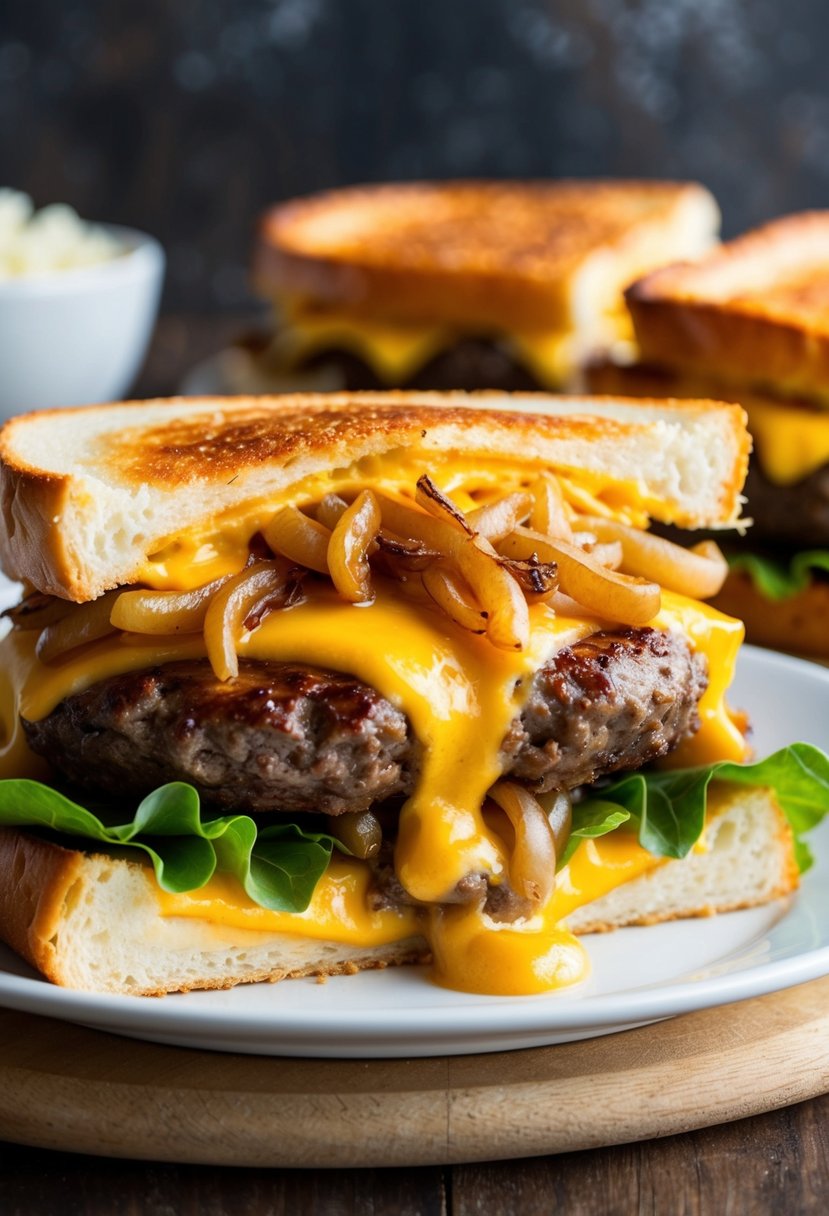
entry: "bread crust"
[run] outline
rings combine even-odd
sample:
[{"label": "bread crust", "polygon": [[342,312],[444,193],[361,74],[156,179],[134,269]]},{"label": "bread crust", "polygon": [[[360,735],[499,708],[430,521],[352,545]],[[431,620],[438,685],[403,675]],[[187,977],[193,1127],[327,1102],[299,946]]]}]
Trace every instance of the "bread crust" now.
[{"label": "bread crust", "polygon": [[714,239],[720,217],[711,194],[698,184],[648,181],[534,182],[457,181],[356,187],[295,200],[270,209],[260,220],[254,252],[254,279],[265,294],[294,297],[388,320],[441,322],[503,329],[569,330],[573,320],[574,274],[589,257],[616,258],[629,266],[628,281],[666,255],[663,247],[648,256],[648,243],[668,224],[676,231],[670,243],[675,256],[695,254]]},{"label": "bread crust", "polygon": [[[72,904],[80,900],[96,879],[92,869],[99,856],[69,849],[17,829],[0,828],[0,939],[56,985],[91,988],[92,984],[79,985],[63,940]],[[308,960],[298,964],[272,965],[245,969],[243,974],[229,969],[225,975],[206,974],[195,980],[183,973],[166,986],[131,986],[120,988],[107,984],[103,969],[100,978],[101,990],[128,992],[132,995],[160,996],[170,992],[229,988],[243,982],[274,982],[286,978],[323,977],[428,961],[430,952],[422,938],[410,938],[383,947],[358,950],[343,948],[339,957],[314,958],[315,942],[308,940]],[[108,864],[140,872],[149,892],[153,882],[151,872],[131,861],[105,859]],[[134,945],[140,955],[143,943],[137,936]],[[128,938],[131,927],[126,923],[122,934]],[[193,949],[198,949],[194,935]]]},{"label": "bread crust", "polygon": [[750,574],[745,571],[731,570],[721,591],[712,601],[712,606],[727,614],[743,620],[746,627],[746,637],[749,642],[811,657],[829,660],[829,581],[815,579],[801,592],[782,600],[771,601],[758,590]]},{"label": "bread crust", "polygon": [[1,828],[0,833],[0,937],[16,952],[53,982],[60,983],[60,968],[55,955],[54,939],[72,888],[80,881],[83,869],[84,855],[11,828]]},{"label": "bread crust", "polygon": [[712,375],[725,385],[767,388],[785,396],[801,396],[827,406],[829,401],[829,211],[801,213],[776,220],[723,245],[692,265],[679,263],[653,271],[629,287],[625,294],[643,361],[662,367]]},{"label": "bread crust", "polygon": [[[653,448],[652,425],[656,420],[676,425],[678,435],[699,428],[694,444],[707,444],[717,463],[707,486],[671,493],[657,486],[650,508],[653,516],[688,526],[724,524],[737,517],[750,444],[741,407],[709,402],[620,401],[491,393],[368,393],[244,398],[195,398],[49,411],[13,419],[0,431],[0,498],[5,526],[0,533],[0,562],[9,577],[28,580],[41,591],[82,602],[135,579],[150,553],[180,530],[287,491],[309,477],[403,449],[432,459],[449,452],[564,468],[611,470],[628,453],[622,476],[646,486],[658,461],[640,461],[636,454]],[[128,535],[117,561],[99,553],[110,541],[118,511]],[[57,436],[67,436],[63,467],[49,467]]]}]

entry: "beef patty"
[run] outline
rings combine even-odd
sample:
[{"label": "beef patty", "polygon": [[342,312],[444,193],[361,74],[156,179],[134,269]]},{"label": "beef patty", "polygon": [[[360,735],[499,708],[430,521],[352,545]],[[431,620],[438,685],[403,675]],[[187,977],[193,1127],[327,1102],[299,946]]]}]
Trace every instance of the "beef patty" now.
[{"label": "beef patty", "polygon": [[[191,782],[210,805],[255,811],[317,811],[333,814],[363,810],[380,801],[407,795],[413,789],[420,762],[420,748],[403,713],[374,690],[350,677],[293,664],[242,662],[237,680],[219,682],[206,661],[190,661],[113,677],[63,701],[44,720],[23,723],[31,746],[76,785],[125,796],[139,796],[171,779]],[[526,702],[502,744],[505,772],[539,790],[576,787],[613,771],[635,768],[664,754],[698,727],[697,705],[707,683],[704,660],[679,635],[643,628],[599,633],[559,652],[534,677]]]},{"label": "beef patty", "polygon": [[752,459],[744,491],[747,498],[746,514],[753,520],[749,542],[766,540],[786,544],[787,548],[829,547],[829,465],[823,465],[800,481],[791,485],[774,484],[765,476],[757,460]]},{"label": "beef patty", "polygon": [[[449,348],[435,355],[397,387],[413,390],[466,390],[537,391],[546,387],[533,376],[530,370],[515,358],[503,344],[494,339],[463,338]],[[314,352],[294,370],[303,372],[329,370],[336,375],[342,388],[349,391],[363,391],[387,389],[392,386],[381,380],[370,366],[354,353],[337,349]]]}]

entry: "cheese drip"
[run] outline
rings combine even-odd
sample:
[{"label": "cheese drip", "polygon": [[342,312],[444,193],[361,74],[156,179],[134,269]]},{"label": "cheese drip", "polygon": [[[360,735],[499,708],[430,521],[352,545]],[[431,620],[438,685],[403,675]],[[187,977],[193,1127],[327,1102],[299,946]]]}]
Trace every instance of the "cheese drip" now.
[{"label": "cheese drip", "polygon": [[754,440],[757,461],[769,480],[776,485],[792,485],[802,480],[829,462],[829,409],[811,408],[793,403],[776,402],[769,398],[738,395],[748,414],[748,426]]},{"label": "cheese drip", "polygon": [[[600,622],[557,616],[543,603],[531,606],[531,645],[522,653],[498,651],[481,638],[456,628],[446,617],[402,598],[393,586],[377,578],[377,599],[367,607],[348,604],[331,591],[316,589],[305,603],[273,614],[239,644],[240,657],[268,661],[297,661],[348,673],[368,683],[405,712],[425,752],[416,791],[401,811],[395,862],[400,881],[415,898],[436,906],[452,898],[458,882],[469,873],[486,874],[497,884],[508,873],[508,846],[483,819],[482,807],[487,790],[500,775],[499,748],[529,689],[531,675],[558,650],[601,627]],[[533,993],[576,981],[587,972],[582,947],[557,924],[564,909],[556,896],[535,918],[520,925],[494,925],[477,906],[456,905],[419,915],[418,926],[433,948],[438,979],[452,987],[495,993]],[[3,729],[0,776],[42,776],[42,763],[28,752],[18,718],[42,719],[65,697],[107,677],[179,659],[204,657],[202,637],[142,638],[121,634],[96,642],[48,668],[36,659],[34,632],[13,631],[0,644],[0,713]],[[708,607],[665,592],[655,628],[677,628],[708,658],[711,681],[700,707],[701,729],[682,754],[683,763],[745,758],[745,743],[731,720],[723,700],[742,636],[742,626]],[[368,946],[384,931],[410,937],[414,923],[407,915],[372,923],[359,885],[335,900],[324,884],[315,906],[328,908],[320,923],[333,925],[335,907],[351,907],[350,921]],[[178,898],[160,897],[164,913],[227,917],[231,905],[226,884],[220,914],[209,890]],[[307,913],[279,921],[279,931],[309,934]],[[260,914],[246,914],[245,926],[264,925]],[[591,879],[585,899],[602,893]],[[322,883],[337,882],[336,866]]]},{"label": "cheese drip", "polygon": [[[389,322],[333,310],[309,310],[277,303],[276,312],[284,316],[269,352],[271,357],[282,366],[295,367],[315,355],[341,350],[359,357],[387,387],[398,387],[407,383],[429,362],[469,338],[495,342],[520,364],[528,369],[543,387],[560,388],[583,358],[587,344],[584,337],[574,328],[566,330],[549,329],[515,330],[493,333],[457,326],[410,322]],[[620,309],[602,320],[602,330],[608,344],[630,338],[630,322]]]},{"label": "cheese drip", "polygon": [[284,934],[372,949],[421,937],[433,952],[433,978],[444,987],[492,995],[534,995],[584,980],[590,971],[588,956],[579,941],[560,923],[569,913],[663,863],[639,845],[633,832],[619,831],[608,836],[584,842],[558,875],[555,896],[537,916],[520,924],[498,924],[462,904],[430,910],[412,907],[373,909],[369,906],[370,872],[365,863],[334,857],[307,910],[299,915],[272,911],[253,903],[233,880],[219,874],[198,891],[184,894],[156,893],[161,915],[198,920],[220,932]]}]

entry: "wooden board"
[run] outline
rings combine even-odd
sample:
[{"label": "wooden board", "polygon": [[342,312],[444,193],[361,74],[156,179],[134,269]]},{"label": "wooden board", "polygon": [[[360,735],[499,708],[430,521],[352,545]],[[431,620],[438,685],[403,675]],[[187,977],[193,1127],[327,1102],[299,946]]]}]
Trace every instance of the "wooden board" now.
[{"label": "wooden board", "polygon": [[0,1011],[0,1139],[41,1147],[111,1156],[184,1162],[256,1166],[340,1167],[452,1163],[547,1154],[669,1135],[770,1110],[829,1091],[829,977],[784,992],[614,1035],[572,1044],[498,1054],[418,1060],[366,1061],[294,1060],[218,1054],[143,1043],[25,1014]]}]

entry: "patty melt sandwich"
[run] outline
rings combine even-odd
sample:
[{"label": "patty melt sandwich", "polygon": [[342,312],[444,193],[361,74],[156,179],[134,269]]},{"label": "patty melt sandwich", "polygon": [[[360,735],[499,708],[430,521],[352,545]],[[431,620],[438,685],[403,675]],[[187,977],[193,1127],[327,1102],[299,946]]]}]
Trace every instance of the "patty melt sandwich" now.
[{"label": "patty melt sandwich", "polygon": [[632,337],[621,291],[639,275],[678,258],[695,257],[711,247],[720,219],[713,197],[701,185],[664,182],[610,181],[544,183],[459,181],[358,187],[292,201],[273,208],[260,221],[254,253],[253,276],[256,289],[275,306],[276,332],[271,342],[254,359],[234,350],[226,370],[240,392],[260,385],[359,390],[395,388],[520,390],[563,387],[590,355],[624,346]]},{"label": "patty melt sandwich", "polygon": [[648,520],[715,528],[737,519],[749,445],[740,407],[708,402],[670,404],[564,398],[400,394],[147,402],[36,414],[13,420],[0,433],[3,569],[26,587],[0,646],[0,936],[54,982],[85,989],[151,994],[432,959],[434,976],[446,986],[493,994],[537,993],[578,981],[588,967],[577,933],[745,906],[784,894],[797,884],[796,830],[826,794],[829,765],[819,752],[794,748],[748,768],[742,724],[725,703],[743,626],[699,602],[724,578],[723,558],[710,543],[687,552],[646,532]]},{"label": "patty melt sandwich", "polygon": [[731,241],[693,265],[675,265],[653,273],[631,287],[627,295],[640,351],[640,363],[626,368],[600,367],[588,374],[591,389],[637,395],[686,397],[713,396],[743,404],[755,446],[746,485],[747,513],[754,523],[748,536],[727,546],[732,570],[716,604],[745,620],[749,640],[829,659],[829,212],[787,216]]}]

